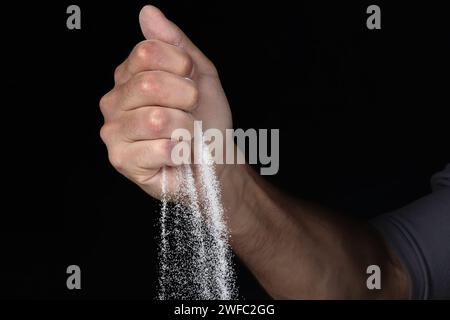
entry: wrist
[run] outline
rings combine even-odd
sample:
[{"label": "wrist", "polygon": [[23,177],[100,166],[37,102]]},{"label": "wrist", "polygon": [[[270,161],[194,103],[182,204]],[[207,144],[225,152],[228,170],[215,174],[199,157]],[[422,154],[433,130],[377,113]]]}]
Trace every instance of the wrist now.
[{"label": "wrist", "polygon": [[245,198],[244,191],[248,182],[247,165],[243,164],[242,165],[232,164],[222,164],[217,166],[218,177],[221,187],[222,200],[226,213],[228,219],[228,216],[240,211],[243,204],[244,196]]},{"label": "wrist", "polygon": [[222,188],[222,199],[225,210],[225,218],[231,238],[231,245],[236,254],[242,257],[253,251],[258,251],[265,242],[263,238],[271,227],[271,219],[267,215],[266,207],[272,208],[271,203],[267,203],[268,198],[258,178],[258,174],[248,165],[227,165],[220,176]]}]

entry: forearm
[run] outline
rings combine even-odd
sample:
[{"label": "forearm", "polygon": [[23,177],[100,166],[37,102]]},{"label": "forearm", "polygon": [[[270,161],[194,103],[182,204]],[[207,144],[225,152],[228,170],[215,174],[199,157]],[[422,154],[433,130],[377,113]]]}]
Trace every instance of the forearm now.
[{"label": "forearm", "polygon": [[[367,225],[349,220],[309,204],[291,199],[270,186],[247,166],[228,167],[226,175],[222,175],[223,199],[228,211],[227,215],[233,249],[253,273],[269,294],[276,298],[296,299],[307,298],[404,298],[408,297],[407,279],[403,271],[384,245],[381,239]],[[382,290],[369,291],[366,286],[366,267],[373,264],[380,266],[383,275],[382,282]]]}]

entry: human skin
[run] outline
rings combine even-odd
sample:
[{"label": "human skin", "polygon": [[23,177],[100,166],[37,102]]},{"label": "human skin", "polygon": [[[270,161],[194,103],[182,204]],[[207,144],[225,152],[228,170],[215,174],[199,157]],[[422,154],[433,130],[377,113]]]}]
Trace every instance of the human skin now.
[{"label": "human skin", "polygon": [[[231,244],[234,251],[253,273],[264,288],[272,297],[282,299],[333,299],[408,298],[410,284],[405,271],[377,234],[367,224],[348,219],[306,202],[288,197],[268,184],[247,165],[217,165],[216,168],[222,189],[222,200],[227,212],[226,220],[231,234]],[[162,167],[166,166],[169,184],[169,193],[175,192],[178,188],[175,176],[176,166],[171,159],[171,151],[174,145],[170,138],[175,129],[184,128],[193,133],[193,120],[201,120],[204,129],[215,128],[222,131],[232,127],[231,111],[214,65],[188,38],[180,29],[153,6],[145,6],[140,13],[140,25],[146,40],[138,44],[123,63],[117,67],[114,75],[115,87],[100,100],[100,108],[105,121],[100,133],[107,147],[110,161],[115,168],[153,197],[160,198]],[[382,290],[368,290],[366,284],[368,265],[379,265],[382,272]]]}]

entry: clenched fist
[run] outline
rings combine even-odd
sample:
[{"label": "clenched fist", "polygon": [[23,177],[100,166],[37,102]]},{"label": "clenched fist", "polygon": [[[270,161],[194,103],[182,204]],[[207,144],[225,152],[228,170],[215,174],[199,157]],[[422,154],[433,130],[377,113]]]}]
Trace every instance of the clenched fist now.
[{"label": "clenched fist", "polygon": [[123,63],[116,68],[114,76],[115,87],[100,100],[100,107],[105,122],[99,134],[107,146],[110,161],[117,170],[142,188],[150,195],[160,198],[162,169],[166,165],[169,192],[176,190],[175,164],[171,161],[171,152],[175,142],[171,141],[171,134],[176,129],[183,128],[189,130],[193,137],[194,120],[201,120],[204,129],[215,128],[223,131],[232,127],[231,113],[216,70],[211,62],[188,38],[177,26],[166,18],[158,8],[146,5],[140,12],[140,25],[146,40],[138,44]]}]

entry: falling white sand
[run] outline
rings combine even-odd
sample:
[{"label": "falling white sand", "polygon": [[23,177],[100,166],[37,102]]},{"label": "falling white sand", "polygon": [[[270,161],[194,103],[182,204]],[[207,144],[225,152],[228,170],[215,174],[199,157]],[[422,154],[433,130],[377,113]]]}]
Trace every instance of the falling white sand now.
[{"label": "falling white sand", "polygon": [[161,237],[160,241],[159,256],[160,269],[159,282],[159,287],[160,291],[158,296],[160,300],[164,300],[166,298],[166,294],[165,290],[168,270],[167,264],[168,260],[167,257],[168,245],[168,241],[166,225],[168,200],[167,202],[167,175],[166,168],[162,168],[162,173],[161,182],[162,192],[160,219]]},{"label": "falling white sand", "polygon": [[160,218],[161,235],[159,253],[159,293],[158,298],[162,300],[171,299],[211,299],[226,300],[236,298],[235,278],[232,263],[232,256],[228,240],[229,235],[224,219],[224,211],[221,201],[220,187],[208,148],[202,141],[199,149],[197,145],[196,152],[201,152],[202,164],[196,166],[194,171],[190,165],[184,165],[177,168],[177,181],[180,187],[172,202],[168,202],[167,187],[167,170],[163,168],[161,181],[162,199]]}]

